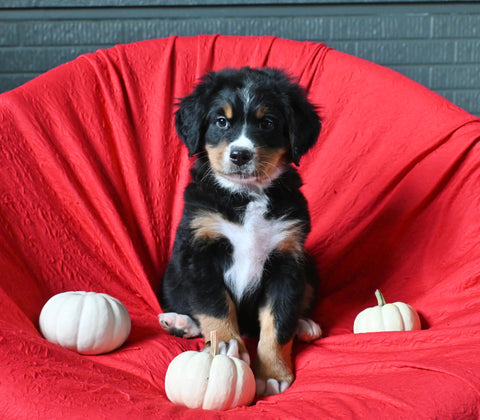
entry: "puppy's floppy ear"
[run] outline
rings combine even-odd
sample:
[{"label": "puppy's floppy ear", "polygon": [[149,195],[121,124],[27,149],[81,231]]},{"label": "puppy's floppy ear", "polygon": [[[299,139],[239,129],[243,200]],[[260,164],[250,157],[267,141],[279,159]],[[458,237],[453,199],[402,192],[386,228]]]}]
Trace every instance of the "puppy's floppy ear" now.
[{"label": "puppy's floppy ear", "polygon": [[315,144],[319,135],[321,127],[320,119],[315,107],[306,99],[306,93],[298,86],[293,86],[289,93],[289,109],[287,113],[288,123],[288,133],[290,141],[292,161],[298,167],[300,158]]},{"label": "puppy's floppy ear", "polygon": [[191,94],[185,97],[180,100],[179,107],[175,114],[175,127],[180,138],[187,147],[190,157],[201,151],[205,129],[205,124],[207,108],[207,103],[209,94],[207,86],[208,82],[208,75],[202,79],[200,83]]}]

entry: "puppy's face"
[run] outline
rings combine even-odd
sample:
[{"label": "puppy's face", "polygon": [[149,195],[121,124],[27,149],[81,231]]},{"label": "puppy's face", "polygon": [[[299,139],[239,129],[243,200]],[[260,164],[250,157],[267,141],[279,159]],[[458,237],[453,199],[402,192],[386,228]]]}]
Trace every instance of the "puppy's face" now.
[{"label": "puppy's face", "polygon": [[221,90],[213,99],[208,114],[204,141],[206,151],[212,168],[218,178],[224,185],[230,183],[244,185],[256,185],[262,187],[267,185],[282,173],[286,164],[290,162],[290,150],[285,118],[274,94],[267,92],[262,92],[261,86],[249,85],[236,90],[228,89]]},{"label": "puppy's face", "polygon": [[282,173],[287,165],[292,162],[298,165],[300,157],[316,142],[320,128],[319,118],[313,106],[308,102],[302,89],[281,71],[272,69],[256,69],[245,68],[238,70],[225,70],[220,72],[207,74],[193,92],[181,101],[179,109],[176,114],[176,127],[180,137],[188,147],[191,156],[204,151],[208,157],[209,163],[218,181],[231,189],[244,186],[254,186],[265,188]]}]

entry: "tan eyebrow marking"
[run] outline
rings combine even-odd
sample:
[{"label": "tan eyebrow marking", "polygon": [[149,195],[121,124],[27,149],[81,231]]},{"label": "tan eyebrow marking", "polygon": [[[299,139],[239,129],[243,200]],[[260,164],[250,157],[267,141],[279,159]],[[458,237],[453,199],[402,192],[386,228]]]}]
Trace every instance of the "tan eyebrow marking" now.
[{"label": "tan eyebrow marking", "polygon": [[227,103],[224,103],[222,106],[223,111],[224,109],[225,117],[228,119],[232,119],[233,117],[233,110],[231,105]]},{"label": "tan eyebrow marking", "polygon": [[262,119],[266,114],[268,110],[269,109],[265,106],[260,106],[257,111],[256,113],[256,117],[259,119]]}]

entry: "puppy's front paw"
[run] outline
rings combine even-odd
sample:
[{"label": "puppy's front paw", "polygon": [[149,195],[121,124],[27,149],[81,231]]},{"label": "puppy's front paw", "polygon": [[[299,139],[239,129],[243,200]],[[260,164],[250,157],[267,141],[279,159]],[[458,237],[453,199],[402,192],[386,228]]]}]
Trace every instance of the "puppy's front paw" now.
[{"label": "puppy's front paw", "polygon": [[256,379],[256,396],[264,396],[275,395],[283,392],[290,387],[291,383],[284,381],[279,381],[272,378],[265,379]]},{"label": "puppy's front paw", "polygon": [[264,396],[275,395],[283,392],[290,387],[294,380],[294,376],[291,370],[282,364],[275,367],[266,370],[259,367],[258,360],[255,368],[256,388],[256,396]]},{"label": "puppy's front paw", "polygon": [[257,356],[255,364],[254,372],[256,380],[257,388],[256,392],[258,396],[264,396],[277,394],[285,391],[294,381],[293,365],[292,361],[291,352],[293,339],[283,346],[279,346],[276,340],[269,340],[269,336],[260,339],[257,351]]},{"label": "puppy's front paw", "polygon": [[[240,346],[236,339],[231,339],[229,342],[221,341],[218,344],[219,355],[220,354],[226,355],[230,357],[235,357],[244,361],[249,365],[250,363],[250,356],[246,350],[240,351],[240,347],[244,348],[244,345]],[[203,348],[203,352],[210,352],[212,346],[208,345]]]},{"label": "puppy's front paw", "polygon": [[256,380],[256,394],[259,396],[265,396],[278,394],[283,392],[290,387],[294,379],[290,357],[286,357],[280,353],[275,354],[276,352],[272,351],[264,355],[261,350],[257,355],[257,358],[254,371]]}]

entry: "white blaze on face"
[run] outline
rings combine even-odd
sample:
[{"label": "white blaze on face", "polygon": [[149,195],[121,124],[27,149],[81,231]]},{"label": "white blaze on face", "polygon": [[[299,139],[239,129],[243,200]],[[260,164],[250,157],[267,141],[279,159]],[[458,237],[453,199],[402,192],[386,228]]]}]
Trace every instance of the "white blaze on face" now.
[{"label": "white blaze on face", "polygon": [[232,151],[236,149],[239,150],[249,150],[255,156],[255,146],[252,140],[251,140],[245,135],[245,131],[242,131],[242,134],[237,139],[230,143],[226,149],[226,152],[224,157],[225,161],[224,160],[226,169],[232,165],[230,159],[230,155]]}]

